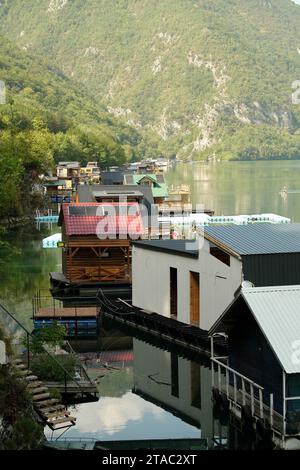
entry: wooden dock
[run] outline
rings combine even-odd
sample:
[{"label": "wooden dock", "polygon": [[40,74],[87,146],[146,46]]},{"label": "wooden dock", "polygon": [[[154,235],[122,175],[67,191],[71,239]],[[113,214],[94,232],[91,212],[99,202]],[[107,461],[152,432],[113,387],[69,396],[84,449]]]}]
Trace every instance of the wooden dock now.
[{"label": "wooden dock", "polygon": [[71,318],[75,317],[88,318],[96,318],[98,315],[98,311],[97,307],[56,307],[50,306],[52,307],[44,307],[38,308],[37,312],[34,314],[34,318],[38,319],[41,318]]},{"label": "wooden dock", "polygon": [[66,327],[66,337],[87,336],[97,336],[99,327],[99,321],[100,310],[99,306],[83,305],[78,306],[78,300],[76,305],[65,305],[65,303],[50,296],[42,296],[39,292],[32,298],[33,306],[33,318],[35,330],[50,325],[55,321]]}]

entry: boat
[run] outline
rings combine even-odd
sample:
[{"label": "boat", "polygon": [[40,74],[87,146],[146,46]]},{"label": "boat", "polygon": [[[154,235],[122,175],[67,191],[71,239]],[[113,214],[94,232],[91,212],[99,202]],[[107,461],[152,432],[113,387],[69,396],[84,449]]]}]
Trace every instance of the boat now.
[{"label": "boat", "polygon": [[287,187],[285,185],[284,187],[280,189],[279,194],[282,195],[287,195],[288,193]]}]

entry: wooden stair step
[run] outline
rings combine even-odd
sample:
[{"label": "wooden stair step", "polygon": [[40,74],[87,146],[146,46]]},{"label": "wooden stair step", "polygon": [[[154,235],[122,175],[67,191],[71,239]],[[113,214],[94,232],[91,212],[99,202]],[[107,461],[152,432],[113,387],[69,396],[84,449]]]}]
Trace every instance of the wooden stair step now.
[{"label": "wooden stair step", "polygon": [[25,377],[24,377],[26,381],[35,381],[39,378],[37,376],[33,375],[29,375]]},{"label": "wooden stair step", "polygon": [[64,423],[69,422],[74,423],[76,422],[76,418],[71,416],[63,418],[60,418],[56,420],[51,421],[50,419],[49,424],[56,426],[55,425]]},{"label": "wooden stair step", "polygon": [[23,363],[23,360],[21,359],[17,358],[13,360],[12,363],[14,364],[18,364]]},{"label": "wooden stair step", "polygon": [[51,413],[46,413],[45,415],[47,419],[48,420],[52,420],[53,418],[57,418],[57,419],[61,417],[69,417],[70,413],[69,411],[65,410],[66,411],[60,410],[62,411],[58,411]]},{"label": "wooden stair step", "polygon": [[58,399],[52,398],[39,403],[40,402],[35,403],[35,407],[36,405],[42,412],[44,407],[45,409],[49,405],[59,404],[60,403]]},{"label": "wooden stair step", "polygon": [[45,414],[43,415],[48,415],[48,413],[58,412],[66,410],[66,408],[65,406],[60,404],[56,405],[54,404],[53,406],[45,407],[40,409],[41,413]]},{"label": "wooden stair step", "polygon": [[30,380],[27,384],[27,386],[29,389],[38,387],[39,386],[43,384],[43,382],[39,381],[34,381],[30,382]]},{"label": "wooden stair step", "polygon": [[16,364],[14,365],[16,369],[17,368],[19,370],[23,370],[27,369],[27,366],[25,364],[21,363],[20,364]]},{"label": "wooden stair step", "polygon": [[23,370],[19,370],[18,373],[22,376],[26,376],[32,374],[32,371],[27,369]]},{"label": "wooden stair step", "polygon": [[43,387],[38,387],[30,390],[30,392],[34,395],[44,392],[48,392],[50,390],[45,386],[41,386]]},{"label": "wooden stair step", "polygon": [[43,393],[39,394],[33,395],[33,399],[34,401],[38,401],[46,399],[50,397],[50,393]]}]

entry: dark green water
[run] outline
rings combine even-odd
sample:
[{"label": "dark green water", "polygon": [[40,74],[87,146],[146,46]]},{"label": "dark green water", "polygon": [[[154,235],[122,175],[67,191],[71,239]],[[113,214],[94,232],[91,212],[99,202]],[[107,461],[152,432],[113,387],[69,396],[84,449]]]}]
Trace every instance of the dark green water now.
[{"label": "dark green water", "polygon": [[[206,208],[214,209],[217,215],[230,215],[264,213],[276,213],[290,218],[296,222],[300,222],[300,161],[264,161],[260,162],[232,162],[213,164],[179,164],[173,167],[166,175],[168,183],[176,185],[183,183],[191,186],[193,204],[204,204]],[[283,196],[278,193],[284,186],[288,189],[287,195]]]},{"label": "dark green water", "polygon": [[[69,430],[64,437],[76,438],[80,437],[109,440],[117,439],[192,438],[206,437],[211,448],[220,441],[226,446],[240,448],[248,445],[246,436],[239,437],[226,420],[222,423],[213,414],[211,398],[211,372],[206,362],[200,358],[190,360],[165,350],[162,343],[159,348],[122,332],[115,325],[105,328],[105,334],[112,339],[106,343],[105,349],[119,350],[125,348],[128,354],[123,361],[103,358],[96,362],[93,353],[87,354],[89,368],[93,377],[99,378],[99,402],[79,405],[71,411],[77,418],[77,425]],[[190,184],[193,192],[193,203],[204,203],[206,208],[214,209],[217,214],[249,214],[271,212],[289,217],[294,221],[300,222],[299,206],[300,200],[300,162],[274,162],[234,163],[212,165],[198,164],[182,164],[172,168],[166,175],[167,181],[176,185],[183,183]],[[40,289],[49,289],[49,272],[61,270],[61,253],[59,249],[42,249],[41,239],[58,231],[56,227],[39,231],[33,227],[26,227],[9,233],[9,241],[18,251],[0,265],[0,299],[28,328],[32,328],[32,297]],[[106,360],[113,368],[109,373],[103,372],[103,364]],[[89,351],[95,350],[103,354],[103,346],[93,345]],[[285,197],[280,196],[279,191],[285,185],[288,191]]]}]

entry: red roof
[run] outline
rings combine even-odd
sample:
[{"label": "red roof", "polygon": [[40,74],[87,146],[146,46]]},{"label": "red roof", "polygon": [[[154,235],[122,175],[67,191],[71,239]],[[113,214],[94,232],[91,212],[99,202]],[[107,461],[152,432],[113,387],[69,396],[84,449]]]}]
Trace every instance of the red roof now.
[{"label": "red roof", "polygon": [[140,211],[139,204],[135,203],[80,203],[62,204],[62,208],[59,219],[59,225],[64,224],[67,235],[97,235],[101,238],[107,238],[114,235],[119,236],[120,234],[124,238],[136,238],[144,235],[144,227]]}]

